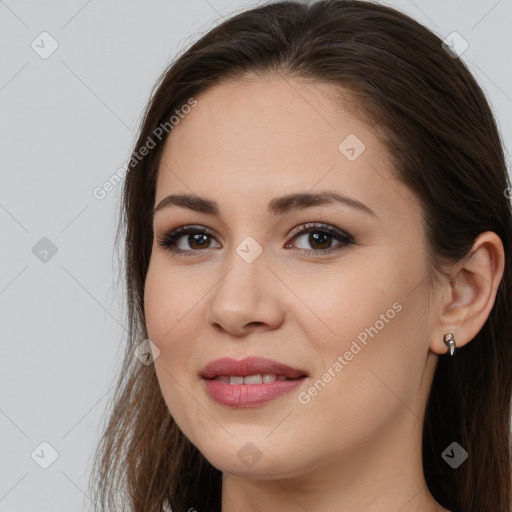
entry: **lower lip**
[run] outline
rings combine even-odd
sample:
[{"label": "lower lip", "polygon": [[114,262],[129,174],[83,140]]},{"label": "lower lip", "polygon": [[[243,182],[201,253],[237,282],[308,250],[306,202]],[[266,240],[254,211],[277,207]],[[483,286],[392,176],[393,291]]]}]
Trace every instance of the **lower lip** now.
[{"label": "lower lip", "polygon": [[288,393],[304,382],[305,378],[299,378],[294,380],[276,381],[271,383],[261,384],[243,384],[239,385],[226,383],[218,380],[206,379],[202,379],[205,385],[206,391],[210,398],[223,405],[236,408],[250,407],[254,407],[265,403]]}]

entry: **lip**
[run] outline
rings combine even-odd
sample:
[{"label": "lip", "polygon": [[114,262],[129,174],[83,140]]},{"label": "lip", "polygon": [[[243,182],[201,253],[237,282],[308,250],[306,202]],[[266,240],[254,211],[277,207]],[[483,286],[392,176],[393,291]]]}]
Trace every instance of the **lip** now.
[{"label": "lip", "polygon": [[[240,360],[229,358],[222,358],[209,363],[200,374],[202,378],[201,382],[208,396],[222,405],[233,408],[256,407],[290,392],[310,377],[306,371],[292,367],[283,363],[259,357],[250,357]],[[232,384],[212,379],[219,375],[235,376],[244,376],[267,373],[285,376],[294,380],[285,380],[259,384]]]},{"label": "lip", "polygon": [[204,367],[200,374],[203,379],[211,379],[217,376],[223,375],[232,376],[244,376],[267,373],[279,375],[284,375],[289,378],[298,378],[304,376],[309,376],[305,370],[295,368],[283,363],[265,358],[255,357],[250,357],[239,360],[227,357],[213,361]]}]

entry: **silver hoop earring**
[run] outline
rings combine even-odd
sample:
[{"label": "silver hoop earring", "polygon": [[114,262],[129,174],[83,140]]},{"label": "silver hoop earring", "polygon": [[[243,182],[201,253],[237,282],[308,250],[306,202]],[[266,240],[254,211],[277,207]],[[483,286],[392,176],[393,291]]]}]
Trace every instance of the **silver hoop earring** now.
[{"label": "silver hoop earring", "polygon": [[445,345],[449,347],[450,355],[453,356],[455,350],[456,344],[455,339],[453,333],[448,333],[444,335],[443,340],[445,344]]}]

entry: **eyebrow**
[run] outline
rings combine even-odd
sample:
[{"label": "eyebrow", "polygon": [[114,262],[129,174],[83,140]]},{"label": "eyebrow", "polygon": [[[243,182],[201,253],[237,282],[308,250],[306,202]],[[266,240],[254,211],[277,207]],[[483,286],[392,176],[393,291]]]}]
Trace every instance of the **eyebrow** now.
[{"label": "eyebrow", "polygon": [[[332,191],[322,191],[317,193],[305,192],[294,193],[272,199],[268,205],[268,210],[271,215],[282,215],[294,211],[316,206],[323,206],[338,203],[357,209],[378,218],[377,214],[368,206],[362,202],[354,198]],[[192,194],[171,194],[162,199],[150,214],[152,218],[158,212],[167,207],[174,206],[185,208],[198,212],[212,215],[219,216],[220,210],[218,204],[214,201]]]}]

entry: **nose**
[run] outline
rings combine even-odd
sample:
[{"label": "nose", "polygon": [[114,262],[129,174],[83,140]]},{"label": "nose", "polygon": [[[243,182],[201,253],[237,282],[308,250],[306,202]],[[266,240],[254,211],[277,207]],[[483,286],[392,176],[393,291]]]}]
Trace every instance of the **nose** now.
[{"label": "nose", "polygon": [[285,292],[283,285],[275,275],[268,267],[264,251],[257,259],[249,263],[234,250],[231,257],[226,260],[226,266],[221,278],[208,297],[207,314],[207,321],[212,328],[219,331],[224,331],[237,336],[242,336],[256,329],[260,330],[277,329],[283,321],[285,314],[285,299],[279,295]]}]

